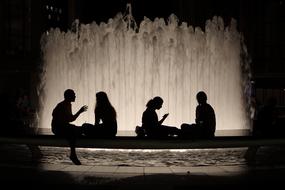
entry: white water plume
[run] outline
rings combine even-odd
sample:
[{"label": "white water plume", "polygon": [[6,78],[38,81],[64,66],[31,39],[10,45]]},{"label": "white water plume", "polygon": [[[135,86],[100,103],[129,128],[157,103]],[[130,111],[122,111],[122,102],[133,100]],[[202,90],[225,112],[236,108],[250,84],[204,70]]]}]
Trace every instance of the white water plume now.
[{"label": "white water plume", "polygon": [[249,122],[247,114],[246,96],[244,92],[249,73],[243,73],[242,67],[246,64],[241,55],[245,53],[241,35],[237,30],[234,18],[229,26],[225,26],[222,18],[214,17],[206,22],[205,31],[198,27],[190,26],[186,23],[179,24],[178,19],[175,15],[171,15],[166,23],[161,17],[153,20],[145,18],[136,29],[131,13],[126,16],[119,14],[105,23],[99,23],[81,24],[76,20],[74,30],[66,32],[55,29],[50,30],[42,37],[43,67],[43,72],[39,88],[40,96],[39,124],[41,128],[50,128],[52,110],[58,102],[62,101],[64,90],[70,88],[75,90],[77,98],[73,105],[73,112],[77,111],[82,105],[88,105],[90,109],[78,118],[75,124],[80,125],[85,122],[94,123],[95,94],[99,91],[105,91],[117,112],[118,126],[118,131],[134,131],[136,125],[141,125],[141,117],[147,101],[155,96],[161,96],[164,101],[163,107],[157,112],[160,118],[165,112],[170,114],[164,124],[180,127],[182,123],[193,123],[195,118],[196,93],[201,90],[205,91],[208,96],[208,101],[213,107],[216,113],[217,123],[217,130],[240,130],[249,129]]}]

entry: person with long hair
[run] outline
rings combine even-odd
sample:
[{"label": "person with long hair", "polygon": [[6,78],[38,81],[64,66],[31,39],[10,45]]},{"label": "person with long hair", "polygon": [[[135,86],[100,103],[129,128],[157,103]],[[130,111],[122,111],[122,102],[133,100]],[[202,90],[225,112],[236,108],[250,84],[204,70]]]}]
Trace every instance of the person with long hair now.
[{"label": "person with long hair", "polygon": [[110,102],[108,97],[106,93],[102,91],[101,91],[97,93],[96,94],[96,104],[94,112],[95,118],[95,123],[94,125],[90,124],[84,124],[85,128],[85,134],[86,136],[97,137],[107,137],[112,138],[110,137],[115,137],[117,133],[117,116],[116,112],[114,108]]},{"label": "person with long hair", "polygon": [[169,114],[168,113],[163,116],[161,120],[158,120],[158,116],[157,115],[156,110],[158,110],[162,107],[163,103],[163,99],[161,97],[157,96],[147,102],[146,106],[146,110],[143,112],[142,119],[142,128],[145,130],[147,137],[155,138],[160,137],[165,137],[179,135],[180,131],[177,127],[162,125],[162,124]]}]

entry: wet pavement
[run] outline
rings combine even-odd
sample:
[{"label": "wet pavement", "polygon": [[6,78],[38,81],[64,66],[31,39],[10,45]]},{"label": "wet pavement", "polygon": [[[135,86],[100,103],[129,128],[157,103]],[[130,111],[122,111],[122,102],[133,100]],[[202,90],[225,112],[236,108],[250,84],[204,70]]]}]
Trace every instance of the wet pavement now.
[{"label": "wet pavement", "polygon": [[[42,157],[37,160],[33,159],[27,148],[21,146],[14,149],[10,147],[8,148],[2,145],[1,147],[0,178],[2,185],[11,188],[20,186],[31,189],[42,189],[54,187],[61,187],[75,189],[145,189],[149,188],[178,189],[207,189],[211,188],[226,189],[250,189],[258,187],[267,187],[273,189],[283,185],[285,178],[285,164],[281,162],[283,159],[283,150],[278,152],[271,150],[270,155],[265,155],[264,151],[258,154],[258,158],[256,163],[248,166],[245,162],[232,164],[222,163],[217,164],[180,166],[176,164],[163,165],[142,165],[138,166],[113,163],[105,164],[96,163],[92,164],[84,162],[79,166],[73,165],[71,161],[65,158],[62,162],[57,162],[58,158],[57,154],[62,151],[55,150],[52,154],[47,155],[47,151],[43,151]],[[260,162],[263,160],[272,160],[262,163]],[[207,157],[212,157],[208,152]],[[64,151],[61,153],[66,156]],[[54,159],[50,158],[54,155]],[[279,157],[279,161],[275,157]],[[157,157],[160,154],[156,153]]]},{"label": "wet pavement", "polygon": [[50,186],[57,187],[61,186],[79,189],[91,189],[95,187],[105,189],[143,189],[155,187],[166,189],[205,189],[209,188],[234,189],[242,189],[252,187],[260,187],[269,186],[272,188],[277,187],[283,184],[285,177],[285,166],[250,167],[246,166],[211,166],[189,167],[143,167],[109,166],[77,166],[69,164],[49,164],[39,165],[27,164],[25,165],[5,164],[0,165],[1,170],[0,175],[2,184],[11,187],[19,185],[26,188],[39,188],[43,189]]}]

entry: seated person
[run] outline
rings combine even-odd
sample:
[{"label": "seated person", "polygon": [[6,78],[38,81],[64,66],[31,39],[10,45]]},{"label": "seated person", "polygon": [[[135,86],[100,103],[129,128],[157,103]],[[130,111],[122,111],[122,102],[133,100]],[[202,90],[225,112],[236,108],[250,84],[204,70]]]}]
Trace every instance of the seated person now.
[{"label": "seated person", "polygon": [[195,124],[182,124],[181,127],[181,135],[182,137],[203,138],[212,138],[215,136],[216,124],[215,112],[211,105],[207,103],[207,96],[205,92],[201,91],[197,93],[196,97],[198,104],[196,108],[196,115]]},{"label": "seated person", "polygon": [[163,99],[160,97],[154,97],[153,99],[149,100],[146,106],[147,107],[142,116],[142,128],[145,130],[147,137],[165,137],[170,136],[179,135],[180,131],[178,128],[169,126],[162,125],[163,121],[167,118],[168,114],[165,114],[160,121],[158,118],[157,114],[155,110],[161,108],[163,103]]},{"label": "seated person", "polygon": [[116,112],[114,108],[110,102],[106,93],[102,91],[97,93],[96,94],[96,104],[94,112],[95,116],[95,125],[85,123],[84,125],[83,123],[84,131],[84,132],[86,136],[97,137],[115,137],[117,133],[117,125]]},{"label": "seated person", "polygon": [[64,137],[69,141],[70,149],[70,158],[73,162],[73,163],[77,165],[81,165],[81,164],[77,157],[75,148],[76,142],[76,138],[82,134],[82,128],[78,126],[76,126],[70,123],[71,122],[75,121],[81,113],[85,112],[87,110],[87,106],[82,106],[80,110],[75,114],[73,116],[72,111],[72,107],[71,102],[75,102],[75,92],[71,89],[67,89],[64,93],[64,100],[61,102],[57,104],[52,113],[52,131],[56,136],[60,136]]}]

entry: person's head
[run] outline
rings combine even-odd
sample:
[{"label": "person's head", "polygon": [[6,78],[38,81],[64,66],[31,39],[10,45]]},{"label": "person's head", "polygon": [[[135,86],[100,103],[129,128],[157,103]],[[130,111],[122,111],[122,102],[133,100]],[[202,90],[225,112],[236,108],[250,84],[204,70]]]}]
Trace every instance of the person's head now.
[{"label": "person's head", "polygon": [[203,91],[201,91],[197,93],[196,97],[198,104],[205,104],[207,101],[207,96],[205,92]]},{"label": "person's head", "polygon": [[98,92],[96,94],[96,107],[99,108],[108,108],[112,107],[113,108],[112,104],[110,102],[106,92],[102,91]]},{"label": "person's head", "polygon": [[148,102],[146,106],[149,108],[160,109],[162,107],[163,103],[163,99],[161,97],[157,96],[155,97]]},{"label": "person's head", "polygon": [[106,105],[104,104],[109,103],[109,101],[108,97],[106,93],[102,91],[98,92],[96,94],[96,99],[97,105]]},{"label": "person's head", "polygon": [[67,89],[66,91],[65,89],[64,95],[64,99],[69,102],[74,102],[76,97],[75,94],[75,92],[71,89]]},{"label": "person's head", "polygon": [[106,92],[102,91],[96,93],[96,104],[95,111],[96,109],[99,110],[112,110],[114,117],[116,117],[116,112],[114,108],[110,102]]}]

